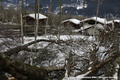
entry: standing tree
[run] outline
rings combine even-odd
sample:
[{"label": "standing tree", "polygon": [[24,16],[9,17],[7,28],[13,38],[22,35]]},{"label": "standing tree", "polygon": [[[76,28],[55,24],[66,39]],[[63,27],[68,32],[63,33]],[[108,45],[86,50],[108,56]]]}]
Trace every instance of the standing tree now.
[{"label": "standing tree", "polygon": [[59,19],[58,32],[58,39],[60,39],[60,25],[62,18],[62,0],[58,0],[60,1],[60,8]]},{"label": "standing tree", "polygon": [[36,26],[37,21],[36,17],[37,11],[37,0],[35,0],[35,10],[34,8],[35,12],[35,24],[34,22],[35,27],[35,42],[37,37],[36,36],[37,36],[36,33],[36,28],[37,24]]},{"label": "standing tree", "polygon": [[21,0],[21,31],[22,41],[22,45],[24,42],[24,38],[23,25],[23,18],[24,6],[24,0]]},{"label": "standing tree", "polygon": [[40,2],[39,4],[40,1],[38,0],[38,7],[37,5],[38,9],[37,18],[37,23],[35,31],[35,42],[37,39],[38,32],[39,22],[39,11],[40,5],[39,7]]},{"label": "standing tree", "polygon": [[[85,0],[83,0],[83,18],[85,18]],[[84,20],[83,23],[83,29],[82,34],[84,34]]]},{"label": "standing tree", "polygon": [[96,39],[96,30],[97,20],[99,9],[101,0],[97,0],[97,4],[96,15],[96,19],[94,29],[93,33]]},{"label": "standing tree", "polygon": [[47,25],[50,25],[52,23],[51,20],[52,22],[51,17],[51,12],[52,4],[52,0],[49,0],[49,3],[48,14],[47,13],[48,18],[46,22],[45,33],[45,37],[47,34],[47,29],[49,26]]}]

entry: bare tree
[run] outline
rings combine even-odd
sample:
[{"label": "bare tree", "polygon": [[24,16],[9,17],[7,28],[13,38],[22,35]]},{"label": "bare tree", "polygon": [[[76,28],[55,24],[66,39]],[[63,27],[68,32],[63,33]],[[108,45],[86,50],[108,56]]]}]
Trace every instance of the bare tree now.
[{"label": "bare tree", "polygon": [[50,19],[51,21],[51,14],[52,4],[52,0],[49,0],[49,5],[48,12],[47,16],[48,16],[46,23],[45,30],[45,37],[47,34],[47,28],[51,26],[48,26],[52,23],[49,24],[50,21],[51,23]]},{"label": "bare tree", "polygon": [[24,0],[21,0],[21,33],[22,39],[22,43],[24,43],[24,38],[23,25],[23,16],[24,4]]},{"label": "bare tree", "polygon": [[58,39],[60,39],[60,25],[62,18],[62,0],[58,0],[60,1],[60,8],[59,19],[58,32]]},{"label": "bare tree", "polygon": [[[83,0],[83,18],[85,18],[85,0]],[[84,34],[84,20],[83,23],[83,29],[82,34]]]},{"label": "bare tree", "polygon": [[[96,31],[97,19],[99,11],[100,4],[101,0],[97,0],[97,4],[96,13],[96,19],[94,27],[94,31],[93,32],[94,36],[96,36]],[[96,37],[96,39],[97,39],[97,38]]]},{"label": "bare tree", "polygon": [[38,11],[37,16],[37,23],[35,31],[35,42],[37,39],[38,32],[39,22],[39,15],[40,3],[39,2],[41,1],[38,0],[38,9],[37,13]]},{"label": "bare tree", "polygon": [[35,12],[35,24],[34,22],[35,28],[35,35],[34,33],[35,37],[35,41],[36,41],[37,35],[36,31],[37,23],[37,17],[36,19],[37,16],[36,15],[38,11],[37,10],[37,0],[35,0],[35,10],[34,8]]}]

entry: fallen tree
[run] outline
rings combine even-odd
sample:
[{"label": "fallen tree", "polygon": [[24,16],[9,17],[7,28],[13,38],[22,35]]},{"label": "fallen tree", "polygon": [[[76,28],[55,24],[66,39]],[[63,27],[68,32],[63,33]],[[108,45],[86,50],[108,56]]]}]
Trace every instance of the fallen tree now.
[{"label": "fallen tree", "polygon": [[47,42],[59,44],[62,43],[66,43],[62,40],[51,40],[42,39],[34,41],[33,41],[29,43],[22,45],[16,47],[9,50],[5,52],[2,52],[5,54],[9,56],[14,55],[12,54],[16,54],[22,50],[27,50],[28,49],[28,45],[29,46],[36,43],[41,42]]},{"label": "fallen tree", "polygon": [[[60,80],[64,77],[64,71],[65,73],[64,67],[57,69],[51,69],[51,70],[49,69],[41,68],[34,66],[29,65],[19,61],[13,60],[12,60],[8,57],[11,56],[11,55],[19,53],[22,50],[27,50],[30,45],[40,42],[48,42],[57,44],[64,43],[69,44],[69,42],[60,40],[50,40],[40,39],[42,40],[33,41],[29,43],[22,45],[16,47],[9,50],[5,52],[0,54],[0,70],[5,71],[3,72],[7,72],[11,74],[16,78],[19,80],[46,80],[51,79],[52,76],[49,76],[51,72],[57,71],[56,75],[54,76],[56,77],[57,77],[57,79]],[[102,68],[105,64],[119,57],[120,56],[120,52],[116,51],[118,52],[113,53],[106,59],[102,61],[98,64],[95,64],[94,67],[92,67],[89,71],[89,66],[90,67],[93,65],[89,65],[87,69],[81,72],[80,74],[85,74],[86,72],[90,71],[89,75],[88,73],[87,76],[91,76],[97,71]],[[59,73],[58,71],[60,71],[60,75]],[[58,77],[56,76],[60,76],[61,77]]]},{"label": "fallen tree", "polygon": [[[59,72],[60,71],[61,73],[61,70],[63,74],[60,74],[63,76],[57,75],[60,76],[62,78],[64,75],[64,71],[65,73],[64,67],[60,68],[61,69],[57,69],[51,70],[53,69],[50,70],[42,68],[41,68],[34,66],[29,65],[21,62],[20,61],[12,60],[7,56],[6,55],[1,53],[0,56],[0,70],[3,70],[1,71],[7,72],[13,75],[16,79],[21,80],[46,80],[50,79],[48,75],[50,73],[55,71]],[[53,78],[52,76],[51,78]]]}]

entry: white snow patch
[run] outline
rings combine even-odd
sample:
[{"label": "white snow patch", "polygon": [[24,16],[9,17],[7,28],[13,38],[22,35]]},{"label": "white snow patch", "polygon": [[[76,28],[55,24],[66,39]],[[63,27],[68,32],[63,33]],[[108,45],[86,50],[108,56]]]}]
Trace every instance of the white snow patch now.
[{"label": "white snow patch", "polygon": [[86,78],[84,77],[92,71],[89,71],[84,74],[74,77],[66,77],[61,80],[83,80],[81,79]]},{"label": "white snow patch", "polygon": [[[39,13],[39,14],[37,12],[36,17],[36,19],[46,19],[48,18],[44,15]],[[35,19],[35,14],[28,14],[30,15],[26,15],[29,16]],[[39,15],[39,17],[37,16]]]},{"label": "white snow patch", "polygon": [[79,4],[81,5],[78,5],[76,9],[79,10],[85,8],[87,8],[87,4],[86,3],[84,7],[83,4]]},{"label": "white snow patch", "polygon": [[77,25],[80,23],[80,20],[76,19],[72,18],[74,19],[70,19],[62,21],[62,23],[69,22],[71,22]]}]

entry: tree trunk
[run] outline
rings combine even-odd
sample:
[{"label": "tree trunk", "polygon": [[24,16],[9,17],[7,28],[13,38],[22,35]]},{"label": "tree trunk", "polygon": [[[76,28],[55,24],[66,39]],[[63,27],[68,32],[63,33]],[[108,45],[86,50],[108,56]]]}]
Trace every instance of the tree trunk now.
[{"label": "tree trunk", "polygon": [[14,55],[12,54],[16,54],[22,50],[27,50],[28,46],[29,46],[38,42],[48,42],[57,44],[64,43],[65,43],[65,42],[61,40],[56,40],[58,41],[54,40],[49,40],[42,39],[34,41],[33,41],[29,43],[22,45],[16,47],[9,50],[5,52],[2,52],[5,54],[9,56]]},{"label": "tree trunk", "polygon": [[97,0],[97,4],[96,15],[96,19],[94,27],[93,35],[94,35],[96,40],[97,40],[96,35],[96,31],[97,19],[99,10],[100,4],[100,0]]},{"label": "tree trunk", "polygon": [[27,64],[25,64],[21,62],[17,61],[13,61],[9,59],[9,57],[3,54],[0,54],[0,66],[1,70],[4,70],[2,71],[7,72],[11,74],[19,80],[21,79],[22,80],[24,79],[20,76],[20,74],[27,77],[29,80],[45,80],[45,78],[47,74],[48,71],[44,69],[33,66],[31,66]]},{"label": "tree trunk", "polygon": [[35,66],[31,66],[27,64],[17,61],[13,60],[15,61],[9,59],[9,57],[3,54],[0,54],[0,69],[5,72],[7,72],[11,74],[13,75],[11,76],[13,76],[19,80],[47,80],[48,79],[47,75],[50,71],[51,73],[51,70],[43,69],[44,68],[39,68]]},{"label": "tree trunk", "polygon": [[120,67],[118,70],[118,76],[117,74],[118,80],[120,80]]},{"label": "tree trunk", "polygon": [[37,15],[37,0],[35,0],[35,11],[34,9],[35,13],[35,22],[34,23],[35,27],[34,31],[35,29],[34,37],[35,35],[35,42],[36,40],[36,28],[37,24],[36,26],[37,20],[36,16],[37,18],[36,13]]},{"label": "tree trunk", "polygon": [[23,14],[24,2],[25,1],[21,0],[21,4],[22,2],[21,7],[21,33],[22,41],[22,45],[24,42],[24,38],[23,25]]}]

